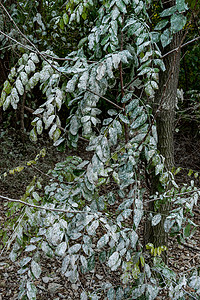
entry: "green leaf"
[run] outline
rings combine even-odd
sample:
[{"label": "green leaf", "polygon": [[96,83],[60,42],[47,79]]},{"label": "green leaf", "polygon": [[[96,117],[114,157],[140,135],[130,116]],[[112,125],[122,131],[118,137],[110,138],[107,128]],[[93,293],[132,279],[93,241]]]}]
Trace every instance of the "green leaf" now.
[{"label": "green leaf", "polygon": [[10,94],[12,87],[9,81],[7,79],[4,83],[4,87],[3,90],[7,93],[5,94]]},{"label": "green leaf", "polygon": [[63,20],[65,25],[67,25],[69,22],[69,17],[67,13],[64,13],[63,16]]},{"label": "green leaf", "polygon": [[161,216],[162,215],[159,214],[155,215],[152,219],[151,224],[152,222],[152,226],[156,226],[159,222],[160,224],[161,218]]},{"label": "green leaf", "polygon": [[36,128],[34,127],[30,132],[30,139],[35,142],[37,141],[37,137]]},{"label": "green leaf", "polygon": [[174,34],[175,33],[179,31],[182,30],[185,25],[187,21],[187,17],[181,14],[175,14],[173,15],[172,15],[170,20],[171,24],[171,30]]},{"label": "green leaf", "polygon": [[172,37],[170,29],[166,29],[161,35],[161,43],[163,47],[163,48],[167,46],[172,40],[173,37]]},{"label": "green leaf", "polygon": [[161,12],[163,13],[160,13],[160,16],[163,17],[169,16],[174,14],[177,10],[177,7],[175,6],[171,6],[173,7],[168,8]]},{"label": "green leaf", "polygon": [[154,30],[158,30],[159,31],[163,29],[168,23],[169,21],[167,19],[163,19],[165,20],[162,20],[155,26]]},{"label": "green leaf", "polygon": [[37,290],[35,286],[32,282],[28,281],[27,282],[27,296],[29,300],[36,300],[36,296]]},{"label": "green leaf", "polygon": [[128,117],[122,114],[119,114],[119,117],[123,123],[128,124],[130,123],[129,119],[127,118]]},{"label": "green leaf", "polygon": [[115,264],[116,266],[116,264],[118,261],[120,257],[119,254],[119,252],[115,251],[109,258],[108,263],[108,265],[111,269]]},{"label": "green leaf", "polygon": [[110,288],[109,290],[108,288],[107,296],[108,300],[114,300],[115,298],[115,292],[114,288]]},{"label": "green leaf", "polygon": [[32,260],[31,264],[31,268],[32,272],[36,279],[37,277],[37,280],[40,276],[42,271],[41,272],[41,268],[39,264],[34,260]]},{"label": "green leaf", "polygon": [[179,12],[183,12],[188,9],[188,7],[186,3],[185,4],[185,0],[176,0],[176,6]]},{"label": "green leaf", "polygon": [[184,237],[189,237],[190,235],[191,225],[189,224],[187,224],[183,231]]}]

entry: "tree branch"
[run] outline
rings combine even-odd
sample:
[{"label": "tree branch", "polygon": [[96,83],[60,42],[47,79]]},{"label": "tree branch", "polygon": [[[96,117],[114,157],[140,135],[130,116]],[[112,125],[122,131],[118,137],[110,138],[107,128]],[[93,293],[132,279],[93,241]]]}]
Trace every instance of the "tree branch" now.
[{"label": "tree branch", "polygon": [[165,58],[167,56],[176,51],[176,52],[180,50],[179,49],[184,47],[200,39],[200,36],[197,37],[193,39],[178,47],[170,51],[162,56],[161,58]]},{"label": "tree branch", "polygon": [[[31,204],[24,201],[18,199],[14,199],[0,195],[0,198],[4,200],[6,200],[10,202],[20,203],[22,204],[30,207],[44,210],[49,211],[59,212],[64,213],[82,213],[97,214],[97,212],[80,211],[78,210],[68,210],[52,208],[49,208],[42,206]],[[99,214],[101,214],[100,212]]]}]

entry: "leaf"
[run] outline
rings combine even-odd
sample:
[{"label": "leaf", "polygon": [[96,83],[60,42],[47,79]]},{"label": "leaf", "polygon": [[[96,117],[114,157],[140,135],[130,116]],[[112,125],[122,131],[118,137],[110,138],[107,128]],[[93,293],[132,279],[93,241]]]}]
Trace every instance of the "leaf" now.
[{"label": "leaf", "polygon": [[53,257],[54,254],[52,249],[50,247],[47,242],[42,242],[41,248],[46,255],[50,257]]},{"label": "leaf", "polygon": [[51,115],[48,119],[44,120],[45,125],[45,129],[48,129],[51,125],[53,122],[55,118],[55,115]]},{"label": "leaf", "polygon": [[110,235],[106,234],[104,235],[98,240],[97,244],[97,248],[103,248],[108,242],[109,240],[109,236]]},{"label": "leaf", "polygon": [[49,132],[49,136],[52,140],[53,138],[54,133],[57,128],[57,124],[53,124]]},{"label": "leaf", "polygon": [[20,79],[18,78],[15,83],[16,87],[18,91],[21,96],[24,94],[24,88],[22,83]]},{"label": "leaf", "polygon": [[26,257],[24,258],[19,262],[21,263],[19,263],[21,268],[25,266],[30,262],[32,258],[30,257]]},{"label": "leaf", "polygon": [[172,38],[173,38],[171,34],[170,29],[166,29],[161,35],[161,41],[163,48],[167,46],[172,40]]},{"label": "leaf", "polygon": [[176,6],[172,6],[172,7],[166,9],[160,13],[160,16],[163,17],[169,16],[174,14],[177,10],[177,7]]},{"label": "leaf", "polygon": [[127,118],[128,117],[122,114],[119,114],[119,117],[123,123],[128,124],[130,123],[129,119]]},{"label": "leaf", "polygon": [[119,252],[115,251],[109,258],[108,263],[108,265],[111,269],[115,264],[116,266],[117,260],[118,262],[120,255],[119,257]]},{"label": "leaf", "polygon": [[108,300],[115,300],[115,292],[114,288],[110,288],[109,290],[108,288],[107,296]]},{"label": "leaf", "polygon": [[83,291],[80,296],[80,300],[87,300],[88,298],[87,293],[84,291]]},{"label": "leaf", "polygon": [[34,260],[32,260],[31,264],[31,268],[32,272],[36,279],[37,277],[37,280],[40,276],[42,271],[41,272],[41,268],[39,264]]},{"label": "leaf", "polygon": [[38,141],[37,140],[37,135],[35,127],[30,131],[30,139],[34,142]]},{"label": "leaf", "polygon": [[39,135],[42,134],[43,130],[42,121],[40,120],[38,120],[36,124],[36,128],[37,132]]},{"label": "leaf", "polygon": [[76,135],[78,133],[79,125],[78,121],[76,116],[73,116],[70,122],[70,130],[69,130],[72,135]]},{"label": "leaf", "polygon": [[67,13],[64,13],[63,16],[63,20],[65,25],[67,25],[69,21],[69,17]]},{"label": "leaf", "polygon": [[85,90],[87,86],[88,77],[89,77],[88,71],[85,72],[84,71],[79,80],[78,87],[81,91],[81,89],[84,90]]},{"label": "leaf", "polygon": [[179,12],[183,12],[188,9],[188,7],[186,3],[185,4],[185,0],[176,0],[176,6]]},{"label": "leaf", "polygon": [[134,223],[136,228],[137,229],[142,218],[143,214],[143,210],[141,209],[135,209],[134,219]]},{"label": "leaf", "polygon": [[185,25],[187,21],[187,17],[181,14],[175,14],[173,15],[172,15],[170,20],[171,24],[171,29],[173,33],[175,33],[181,30],[182,30]]},{"label": "leaf", "polygon": [[37,109],[32,113],[36,115],[39,114],[40,114],[44,112],[44,108],[39,108]]},{"label": "leaf", "polygon": [[81,263],[84,269],[87,269],[87,264],[88,266],[87,262],[87,258],[86,260],[85,256],[81,255],[80,257]]},{"label": "leaf", "polygon": [[126,14],[127,13],[126,6],[122,0],[117,0],[116,3],[117,6],[122,13]]},{"label": "leaf", "polygon": [[98,220],[94,220],[89,227],[88,225],[87,227],[87,231],[89,235],[95,235],[96,231],[96,229],[97,229],[99,225],[99,221]]},{"label": "leaf", "polygon": [[138,236],[136,232],[133,230],[132,230],[129,235],[131,242],[131,247],[134,248],[135,248],[136,244],[138,240]]},{"label": "leaf", "polygon": [[159,31],[163,29],[168,23],[169,21],[167,19],[163,19],[165,20],[162,20],[155,26],[154,30],[158,30]]},{"label": "leaf", "polygon": [[81,244],[78,243],[72,246],[68,249],[69,254],[73,254],[78,252],[81,248]]},{"label": "leaf", "polygon": [[24,251],[27,252],[35,250],[37,247],[34,245],[29,245],[28,247],[27,245]]},{"label": "leaf", "polygon": [[152,226],[156,226],[159,222],[160,224],[161,218],[162,218],[160,214],[155,215],[152,219],[151,224],[152,222]]},{"label": "leaf", "polygon": [[28,83],[28,77],[26,73],[25,72],[21,72],[20,74],[21,80],[24,86],[25,85]]},{"label": "leaf", "polygon": [[29,300],[36,300],[36,296],[37,290],[34,284],[28,280],[26,285],[27,287],[27,296]]},{"label": "leaf", "polygon": [[67,243],[65,242],[63,242],[57,246],[55,250],[55,254],[58,256],[62,256],[60,257],[64,256],[65,253],[67,248]]}]

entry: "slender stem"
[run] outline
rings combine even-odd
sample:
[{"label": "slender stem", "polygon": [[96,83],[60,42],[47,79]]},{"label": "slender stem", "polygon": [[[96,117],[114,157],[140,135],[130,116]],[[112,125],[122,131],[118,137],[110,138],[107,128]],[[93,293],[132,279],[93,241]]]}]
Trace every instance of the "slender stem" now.
[{"label": "slender stem", "polygon": [[52,211],[64,213],[82,213],[97,214],[97,212],[80,211],[78,210],[68,210],[52,208],[49,208],[42,206],[31,204],[24,201],[18,199],[14,199],[0,195],[0,198],[4,200],[6,200],[12,202],[20,203],[30,207],[44,210],[48,211]]}]

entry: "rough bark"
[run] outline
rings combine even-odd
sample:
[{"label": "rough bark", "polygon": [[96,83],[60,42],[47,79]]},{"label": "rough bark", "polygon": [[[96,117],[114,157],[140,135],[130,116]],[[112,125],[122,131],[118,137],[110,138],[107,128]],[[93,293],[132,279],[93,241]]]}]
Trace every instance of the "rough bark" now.
[{"label": "rough bark", "polygon": [[[165,159],[165,165],[166,169],[171,170],[174,165],[174,121],[176,98],[178,83],[180,63],[180,51],[174,52],[164,58],[166,70],[160,74],[159,85],[159,89],[155,96],[154,110],[155,110],[157,128],[158,136],[158,149],[160,153]],[[151,222],[147,222],[147,228],[145,234],[145,244],[149,242],[153,243],[155,247],[168,244],[168,236],[164,230],[164,222],[167,215],[170,209],[170,203],[166,199],[156,208],[154,203],[152,202],[149,204],[148,211],[151,211],[162,214],[162,219],[160,223],[156,226],[152,227],[150,223]],[[177,33],[168,47],[166,47],[165,53],[167,53],[171,50],[177,48],[180,44],[182,35],[181,33]],[[153,178],[152,191],[153,195],[157,191],[159,191],[159,183],[157,178]],[[164,259],[167,263],[167,258],[165,255]]]}]

